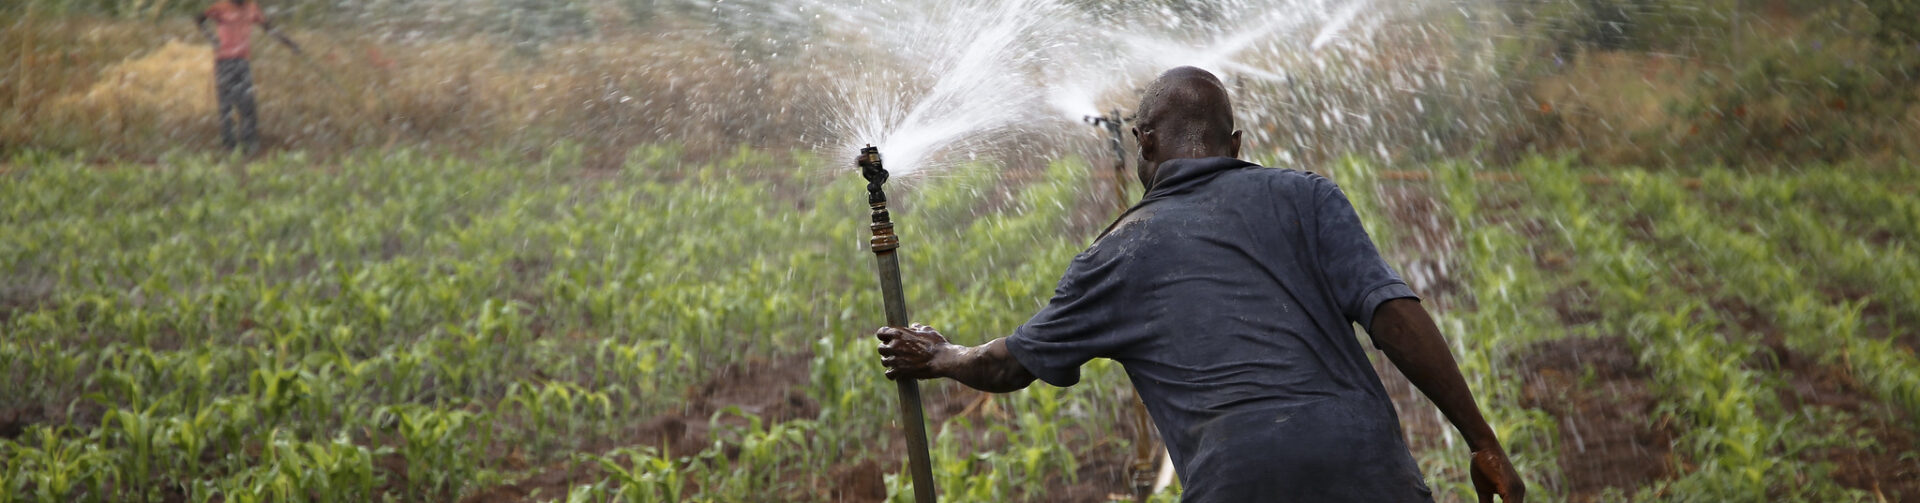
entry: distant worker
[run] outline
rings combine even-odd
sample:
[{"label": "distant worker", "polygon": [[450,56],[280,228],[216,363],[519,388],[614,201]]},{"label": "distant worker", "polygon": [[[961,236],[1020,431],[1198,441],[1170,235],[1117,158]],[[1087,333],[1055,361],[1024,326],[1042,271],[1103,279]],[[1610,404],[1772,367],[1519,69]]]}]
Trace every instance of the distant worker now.
[{"label": "distant worker", "polygon": [[[258,148],[256,106],[250,67],[252,25],[259,24],[271,35],[298,54],[301,50],[294,42],[279,32],[263,14],[257,2],[246,0],[219,0],[196,17],[196,25],[216,48],[216,87],[223,145],[228,149],[241,148],[249,154]],[[238,131],[236,135],[234,121],[238,114]],[[206,25],[210,19],[216,28],[211,29]]]},{"label": "distant worker", "polygon": [[1163,73],[1143,95],[1134,130],[1142,161],[1136,171],[1146,194],[1069,264],[1050,303],[1011,335],[974,347],[956,346],[930,327],[881,328],[879,353],[890,379],[950,378],[982,391],[1013,392],[1040,380],[1059,387],[1078,383],[1081,365],[1097,357],[1121,362],[1162,435],[1183,485],[1183,502],[1429,502],[1433,497],[1405,442],[1394,408],[1352,329],[1353,322],[1365,327],[1375,344],[1454,423],[1472,452],[1469,471],[1480,501],[1522,502],[1525,488],[1491,427],[1485,422],[1442,334],[1409,287],[1381,258],[1344,193],[1330,180],[1308,172],[1265,168],[1242,160],[1227,90],[1214,75],[1183,66]]}]

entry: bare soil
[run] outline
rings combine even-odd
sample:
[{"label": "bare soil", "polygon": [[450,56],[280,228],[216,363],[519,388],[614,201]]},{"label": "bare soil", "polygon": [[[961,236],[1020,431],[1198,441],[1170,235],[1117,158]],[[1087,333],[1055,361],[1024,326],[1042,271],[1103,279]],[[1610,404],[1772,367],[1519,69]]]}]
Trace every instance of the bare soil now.
[{"label": "bare soil", "polygon": [[48,406],[44,404],[29,403],[14,405],[0,405],[0,438],[18,440],[32,425],[41,424],[71,427],[84,430],[96,427],[106,412],[105,407],[92,400],[79,399],[73,401],[66,407]]},{"label": "bare soil", "polygon": [[[772,359],[750,358],[745,362],[730,365],[716,373],[704,383],[688,389],[682,411],[658,415],[629,429],[624,438],[602,439],[585,451],[602,455],[618,447],[650,446],[669,456],[692,455],[708,447],[714,414],[730,406],[773,423],[818,416],[819,407],[799,389],[809,378],[809,355],[802,354]],[[515,483],[486,489],[465,499],[468,503],[533,501],[532,497],[551,498],[564,494],[574,485],[595,482],[601,475],[595,466],[563,461],[550,465],[535,475]],[[720,416],[719,425],[743,425],[748,421],[738,416]]]},{"label": "bare soil", "polygon": [[26,315],[44,308],[50,303],[53,293],[51,280],[44,278],[13,281],[19,284],[0,285],[0,325],[4,325],[17,316]]},{"label": "bare soil", "polygon": [[1822,363],[1787,348],[1777,335],[1770,336],[1765,343],[1768,359],[1786,379],[1786,384],[1775,391],[1786,410],[1798,412],[1812,408],[1826,408],[1846,413],[1838,424],[1821,425],[1822,429],[1836,433],[1855,433],[1871,439],[1872,443],[1853,443],[1835,447],[1814,449],[1800,454],[1803,459],[1833,463],[1833,481],[1843,486],[1874,493],[1886,501],[1920,501],[1920,459],[1903,458],[1906,454],[1920,452],[1920,440],[1913,431],[1914,419],[1901,408],[1880,400],[1849,375],[1842,367]]},{"label": "bare soil", "polygon": [[[732,406],[773,423],[818,417],[819,407],[800,390],[808,382],[810,357],[803,354],[769,359],[752,358],[719,371],[702,384],[687,389],[684,410],[658,415],[631,428],[623,438],[601,441],[584,451],[602,454],[620,447],[650,446],[675,457],[693,454],[710,447],[713,414]],[[782,494],[776,499],[786,501],[880,502],[886,498],[884,475],[903,471],[903,466],[887,466],[887,460],[905,459],[904,442],[888,442],[886,448],[830,467],[789,467],[788,479],[802,479],[814,473],[828,473],[833,485],[819,494]],[[1125,491],[1129,454],[1118,442],[1102,442],[1079,451],[1080,468],[1075,477],[1053,474],[1044,489],[1048,501],[1079,503],[1106,502],[1108,495]],[[968,449],[1003,447],[1005,439],[996,435],[982,435],[1001,419],[991,403],[979,403],[986,394],[949,383],[925,383],[922,390],[930,438],[943,428],[959,426],[945,421],[963,413],[982,416],[974,419],[971,434],[960,436],[971,440]],[[558,461],[522,481],[483,490],[463,500],[469,503],[524,502],[558,497],[575,485],[593,483],[603,476],[597,466]],[[720,416],[719,425],[744,425],[747,420],[733,415]],[[1131,439],[1132,428],[1122,422],[1112,434]],[[896,429],[884,434],[900,435]]]},{"label": "bare soil", "polygon": [[1529,375],[1522,391],[1521,405],[1547,411],[1559,424],[1562,479],[1570,501],[1594,501],[1604,491],[1613,487],[1628,493],[1674,475],[1673,427],[1659,420],[1655,411],[1660,399],[1650,388],[1650,375],[1620,337],[1591,338],[1569,337],[1536,344],[1515,361],[1521,375]]},{"label": "bare soil", "polygon": [[[1858,435],[1871,441],[1800,452],[1800,459],[1833,464],[1832,479],[1841,486],[1871,492],[1886,501],[1920,501],[1920,460],[1909,456],[1920,451],[1920,435],[1916,434],[1914,417],[1904,409],[1877,397],[1848,373],[1844,362],[1823,362],[1787,347],[1784,331],[1774,324],[1774,316],[1739,299],[1716,299],[1712,308],[1744,333],[1759,336],[1759,353],[1747,358],[1748,365],[1784,378],[1784,384],[1775,390],[1782,406],[1791,413],[1800,414],[1816,408],[1843,412],[1837,424],[1820,425],[1826,432]],[[1869,303],[1862,312],[1868,321],[1869,334],[1903,340],[1887,328],[1898,324],[1888,318],[1885,306]],[[1832,300],[1860,300],[1867,295],[1829,287],[1825,292]]]},{"label": "bare soil", "polygon": [[[1660,399],[1650,388],[1650,377],[1624,340],[1617,337],[1569,338],[1537,344],[1515,358],[1519,374],[1527,376],[1521,405],[1546,411],[1559,422],[1563,480],[1569,501],[1592,501],[1611,488],[1627,494],[1679,474],[1685,465],[1671,450],[1677,431],[1655,413]],[[1842,486],[1869,491],[1886,501],[1920,501],[1920,460],[1902,457],[1916,452],[1914,419],[1902,409],[1880,401],[1851,378],[1841,363],[1824,363],[1793,352],[1783,344],[1772,315],[1741,302],[1718,299],[1712,308],[1739,330],[1733,335],[1760,334],[1763,351],[1748,360],[1785,379],[1779,398],[1790,412],[1815,407],[1840,410],[1843,424],[1831,425],[1829,431],[1861,435],[1867,442],[1797,453],[1805,461],[1832,463],[1832,478]],[[1446,255],[1455,245],[1446,226],[1445,207],[1429,196],[1421,178],[1383,184],[1381,195],[1394,223],[1395,246],[1384,247],[1394,264],[1403,264],[1405,276],[1435,309],[1447,309],[1460,285],[1446,276]],[[1445,424],[1421,413],[1433,410],[1389,365],[1375,364],[1401,412],[1413,448],[1422,450],[1421,437]],[[1897,344],[1911,350],[1920,336],[1892,329],[1906,321],[1864,292],[1829,287],[1824,293],[1834,300],[1868,300],[1863,312],[1867,334],[1893,338]],[[1576,284],[1549,294],[1547,305],[1566,326],[1590,325],[1602,319],[1584,285]],[[1519,201],[1486,201],[1496,223],[1510,226],[1537,240],[1544,231],[1539,222],[1499,221],[1503,208]],[[1569,258],[1551,249],[1535,250],[1535,265],[1548,272],[1568,269]],[[1625,223],[1633,238],[1654,240],[1651,222],[1642,216]],[[1710,278],[1704,271],[1681,269],[1675,275],[1684,278]]]},{"label": "bare soil", "polygon": [[44,411],[37,406],[22,406],[0,409],[0,438],[9,439],[17,439],[24,434],[26,427],[46,421]]}]

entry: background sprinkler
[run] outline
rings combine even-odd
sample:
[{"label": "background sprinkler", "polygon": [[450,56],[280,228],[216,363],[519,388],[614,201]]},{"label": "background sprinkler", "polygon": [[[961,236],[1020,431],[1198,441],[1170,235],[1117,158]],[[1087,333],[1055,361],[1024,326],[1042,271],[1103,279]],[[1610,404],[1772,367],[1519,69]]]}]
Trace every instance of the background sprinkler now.
[{"label": "background sprinkler", "polygon": [[[1146,502],[1164,483],[1156,484],[1164,470],[1156,467],[1155,460],[1164,449],[1156,443],[1153,434],[1155,427],[1137,390],[1132,396],[1132,420],[1136,426],[1136,435],[1134,439],[1135,452],[1133,461],[1129,466],[1129,477],[1134,502]],[[1091,125],[1103,128],[1108,134],[1109,144],[1113,157],[1112,187],[1118,212],[1122,215],[1131,206],[1128,200],[1126,188],[1127,157],[1124,147],[1122,125],[1126,120],[1119,109],[1114,109],[1104,116],[1085,116],[1082,120]]]},{"label": "background sprinkler", "polygon": [[1113,155],[1113,188],[1116,204],[1123,213],[1130,205],[1127,203],[1125,178],[1127,159],[1125,152],[1121,127],[1126,120],[1117,107],[1104,116],[1084,116],[1083,120],[1089,124],[1098,127],[1102,127],[1108,134],[1109,146]]},{"label": "background sprinkler", "polygon": [[[904,329],[908,326],[908,311],[905,303],[897,254],[899,241],[893,230],[882,186],[890,175],[884,168],[877,148],[869,144],[861,150],[856,162],[867,182],[868,199],[871,210],[871,238],[870,245],[875,256],[884,302],[884,307],[888,326]],[[924,423],[923,411],[917,382],[912,379],[895,380],[900,401],[902,429],[908,445],[910,469],[916,503],[932,503],[936,500]]]},{"label": "background sprinkler", "polygon": [[[1133,437],[1133,463],[1127,466],[1127,480],[1133,483],[1133,501],[1145,501],[1154,494],[1154,480],[1159,477],[1153,460],[1160,451],[1154,440],[1154,422],[1146,413],[1146,401],[1140,401],[1139,391],[1133,394],[1133,421],[1135,433]],[[1106,143],[1114,152],[1114,203],[1119,211],[1116,215],[1127,212],[1127,173],[1127,148],[1118,126],[1127,121],[1117,108],[1103,115],[1088,115],[1082,120],[1099,129],[1106,129]]]}]

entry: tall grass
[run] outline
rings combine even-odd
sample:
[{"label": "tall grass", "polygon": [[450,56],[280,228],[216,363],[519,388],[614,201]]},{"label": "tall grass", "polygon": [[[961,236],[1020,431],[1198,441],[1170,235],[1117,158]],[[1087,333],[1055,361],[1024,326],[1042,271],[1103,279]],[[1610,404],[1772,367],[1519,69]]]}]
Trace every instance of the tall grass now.
[{"label": "tall grass", "polygon": [[1503,56],[1511,68],[1506,82],[1519,93],[1519,120],[1500,150],[1562,151],[1590,164],[1692,167],[1711,165],[1775,166],[1867,160],[1875,167],[1920,156],[1920,95],[1914,85],[1920,73],[1920,45],[1887,35],[1887,26],[1911,24],[1911,16],[1881,19],[1880,15],[1898,15],[1898,2],[1842,2],[1702,0],[1655,2],[1599,0],[1543,6],[1515,3],[1507,7],[1528,22]]},{"label": "tall grass", "polygon": [[[262,35],[255,40],[254,70],[264,144],[274,148],[332,154],[362,147],[430,147],[452,150],[507,147],[538,154],[563,139],[605,156],[588,160],[617,168],[620,155],[639,144],[679,144],[686,155],[723,155],[742,143],[778,150],[820,142],[833,62],[807,62],[807,68],[784,68],[779,61],[750,61],[726,42],[694,30],[609,24],[592,39],[559,40],[532,46],[486,35],[408,39],[405,33],[377,33],[343,27],[286,30],[307,52],[299,56]],[[0,32],[6,68],[0,87],[0,154],[26,147],[150,159],[173,149],[209,150],[217,146],[210,49],[184,16],[148,21],[25,13]]]}]

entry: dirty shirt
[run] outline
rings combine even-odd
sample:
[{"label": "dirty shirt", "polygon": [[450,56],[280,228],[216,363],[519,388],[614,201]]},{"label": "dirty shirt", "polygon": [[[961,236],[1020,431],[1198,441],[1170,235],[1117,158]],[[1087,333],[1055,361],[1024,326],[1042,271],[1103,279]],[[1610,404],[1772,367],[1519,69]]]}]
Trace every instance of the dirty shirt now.
[{"label": "dirty shirt", "polygon": [[1355,334],[1353,323],[1370,329],[1374,310],[1388,300],[1416,296],[1380,256],[1344,193],[1329,179],[1307,172],[1263,167],[1231,158],[1172,160],[1161,165],[1149,192],[1090,247],[1072,260],[1049,303],[1005,341],[1015,358],[1043,382],[1068,387],[1080,380],[1079,366],[1097,357],[1120,361],[1160,430],[1184,488],[1184,502],[1359,501],[1374,502],[1430,501],[1430,494],[1403,440],[1395,411]]},{"label": "dirty shirt", "polygon": [[237,5],[230,1],[223,0],[215,3],[204,12],[205,16],[216,23],[216,31],[219,42],[216,52],[216,59],[221,60],[250,58],[250,42],[253,26],[265,21],[257,1],[249,1],[242,5]]}]

